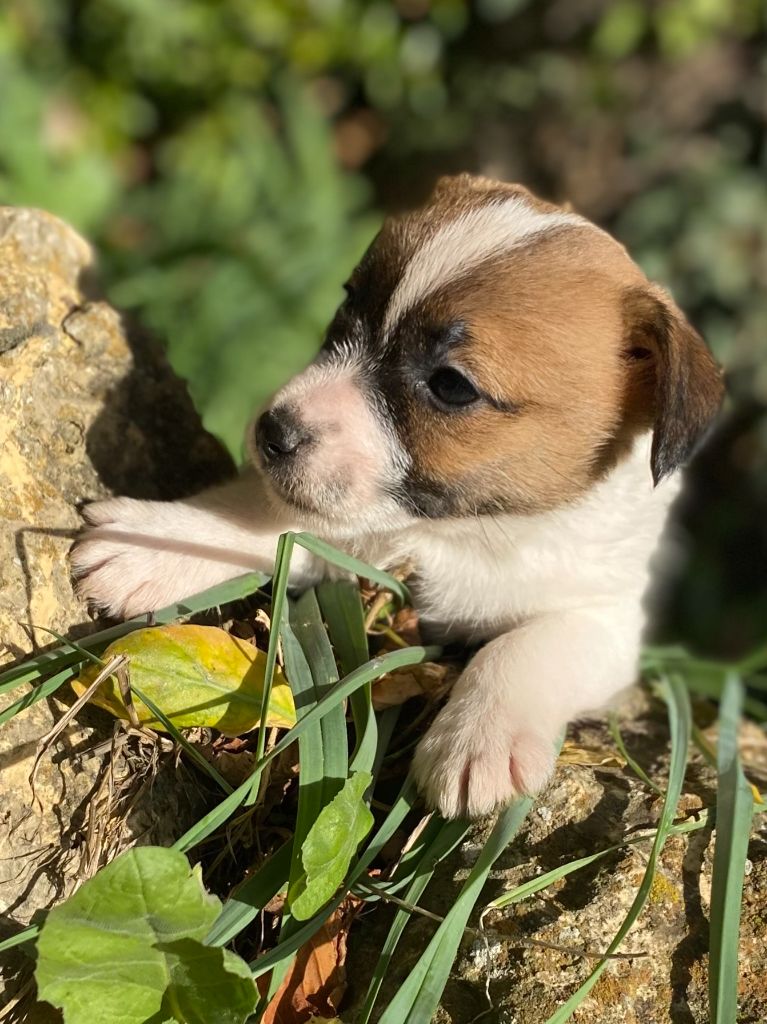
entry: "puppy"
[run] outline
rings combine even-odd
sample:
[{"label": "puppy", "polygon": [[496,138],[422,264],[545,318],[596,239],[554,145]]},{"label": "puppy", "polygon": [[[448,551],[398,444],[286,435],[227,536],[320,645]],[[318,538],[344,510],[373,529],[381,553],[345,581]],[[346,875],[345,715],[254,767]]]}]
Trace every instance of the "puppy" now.
[{"label": "puppy", "polygon": [[[679,484],[678,470],[718,410],[723,390],[720,372],[704,343],[666,293],[648,281],[620,244],[582,217],[537,199],[522,187],[464,175],[441,180],[424,209],[386,222],[346,285],[347,298],[334,317],[317,360],[276,394],[248,431],[249,469],[234,483],[172,504],[113,498],[87,507],[88,528],[71,557],[81,593],[112,616],[130,616],[163,606],[250,569],[270,570],[280,532],[308,530],[379,567],[414,565],[413,592],[423,621],[442,636],[483,642],[417,750],[414,769],[427,800],[446,816],[483,814],[542,787],[553,769],[555,740],[568,721],[600,705],[635,679],[649,563]],[[326,567],[303,550],[296,549],[293,583],[306,587],[321,578]]]}]

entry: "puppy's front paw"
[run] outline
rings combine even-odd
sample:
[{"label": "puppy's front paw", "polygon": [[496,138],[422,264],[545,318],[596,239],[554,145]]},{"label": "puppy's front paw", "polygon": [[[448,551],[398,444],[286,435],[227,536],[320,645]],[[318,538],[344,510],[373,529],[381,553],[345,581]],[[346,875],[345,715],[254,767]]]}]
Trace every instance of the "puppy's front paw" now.
[{"label": "puppy's front paw", "polygon": [[417,749],[414,760],[414,771],[420,788],[428,803],[447,818],[466,816],[477,817],[490,813],[506,805],[518,796],[535,794],[545,785],[553,770],[555,758],[554,738],[546,733],[515,722],[511,713],[499,712],[492,716],[472,711],[470,701],[454,700],[443,708]]},{"label": "puppy's front paw", "polygon": [[112,498],[85,506],[82,513],[87,525],[71,549],[70,560],[78,594],[100,611],[117,618],[126,618],[159,608],[173,600],[168,594],[176,589],[168,573],[158,539],[147,535],[147,524],[151,522],[153,503],[126,498]]}]

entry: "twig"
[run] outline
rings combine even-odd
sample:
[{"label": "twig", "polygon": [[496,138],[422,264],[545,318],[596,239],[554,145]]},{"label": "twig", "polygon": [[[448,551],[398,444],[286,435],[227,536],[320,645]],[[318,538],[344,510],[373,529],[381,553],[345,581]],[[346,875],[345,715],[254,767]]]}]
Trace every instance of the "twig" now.
[{"label": "twig", "polygon": [[104,680],[121,669],[127,663],[127,658],[123,655],[115,655],[108,662],[94,680],[54,725],[52,729],[38,742],[35,760],[29,778],[29,784],[32,791],[33,802],[39,804],[41,812],[43,809],[42,804],[37,797],[35,786],[35,779],[41,759],[46,751],[66,727],[74,716],[90,699],[96,690]]}]

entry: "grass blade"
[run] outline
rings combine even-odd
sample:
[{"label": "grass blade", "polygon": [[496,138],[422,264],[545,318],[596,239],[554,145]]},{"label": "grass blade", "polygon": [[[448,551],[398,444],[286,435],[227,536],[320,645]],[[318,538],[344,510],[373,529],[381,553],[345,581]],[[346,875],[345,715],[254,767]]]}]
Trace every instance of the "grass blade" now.
[{"label": "grass blade", "polygon": [[740,766],[737,743],[737,732],[743,700],[743,689],[739,678],[733,673],[726,679],[720,709],[720,732],[718,746],[718,780],[715,841],[710,914],[709,1009],[712,1024],[736,1024],[738,979],[739,932],[745,865],[751,829],[753,806],[752,792]]},{"label": "grass blade", "polygon": [[50,678],[40,683],[8,706],[0,714],[0,726],[11,719],[16,715],[37,702],[52,695],[65,683],[73,679],[76,673],[76,665],[70,664]]},{"label": "grass blade", "polygon": [[157,721],[161,722],[166,730],[199,768],[211,778],[225,793],[229,794],[233,793],[233,788],[196,747],[186,739],[176,726],[165,714],[144,692],[134,685],[131,685],[131,690],[147,707]]},{"label": "grass blade", "polygon": [[41,925],[31,925],[0,942],[0,953],[20,945],[33,941],[38,937]]},{"label": "grass blade", "polygon": [[[423,851],[404,897],[405,902],[415,907],[432,878],[438,863],[460,843],[470,827],[463,821],[446,822],[434,817],[427,827],[428,833],[424,836]],[[382,983],[402,934],[411,917],[411,913],[400,907],[396,912],[372,975],[363,1004],[359,1011],[356,1024],[367,1024],[376,1002]],[[383,900],[389,888],[378,884],[375,888],[381,890]],[[391,888],[398,888],[396,875]]]},{"label": "grass blade", "polygon": [[664,792],[647,774],[638,762],[631,756],[626,747],[623,739],[617,719],[614,715],[610,715],[608,725],[612,737],[621,755],[638,778],[661,798],[665,796]]},{"label": "grass blade", "polygon": [[431,1020],[436,1011],[469,917],[495,861],[517,832],[533,803],[530,798],[523,798],[508,807],[501,815],[453,905],[417,963],[380,1019],[379,1024],[422,1024]]},{"label": "grass blade", "polygon": [[338,682],[324,698],[308,712],[306,716],[288,731],[274,748],[255,765],[252,774],[233,793],[207,814],[174,843],[173,848],[184,852],[201,841],[226,822],[231,815],[258,787],[259,780],[265,766],[278,756],[293,742],[333,707],[341,703],[360,687],[398,668],[431,660],[438,656],[441,648],[417,646],[381,654]]},{"label": "grass blade", "polygon": [[[483,915],[492,910],[497,910],[516,903],[546,888],[563,878],[611,854],[631,846],[655,840],[657,830],[643,835],[628,835],[623,841],[594,853],[568,862],[533,878],[505,892],[487,905],[483,911]],[[668,834],[680,835],[699,830],[709,826],[709,816],[705,810],[697,812],[698,818],[686,820],[672,826]]]},{"label": "grass blade", "polygon": [[[252,572],[201,592],[158,611],[152,617],[156,624],[165,624],[181,620],[204,611],[248,597],[270,579],[262,573]],[[83,653],[73,653],[71,641],[63,645],[42,653],[24,661],[0,673],[0,693],[39,678],[49,671],[75,664],[85,659]],[[80,639],[77,644],[78,650],[94,651],[106,646],[113,641],[139,628],[144,628],[148,625],[147,616],[142,615]]]},{"label": "grass blade", "polygon": [[629,911],[608,948],[605,957],[601,959],[586,980],[578,989],[548,1020],[545,1024],[564,1024],[587,996],[605,969],[609,955],[615,952],[640,914],[648,897],[655,875],[658,859],[666,839],[672,830],[675,810],[678,803],[686,770],[692,721],[688,692],[679,675],[672,674],[662,680],[661,693],[667,704],[671,735],[671,758],[669,778],[659,824],[657,829],[645,872]]},{"label": "grass blade", "polygon": [[[322,613],[327,623],[329,635],[343,673],[348,674],[366,661],[369,655],[362,603],[357,583],[342,580],[317,586],[317,595]],[[356,734],[356,747],[349,766],[349,771],[371,771],[374,765],[379,738],[377,721],[372,704],[372,688],[369,684],[352,694],[350,703]]]},{"label": "grass blade", "polygon": [[238,886],[226,901],[218,917],[205,940],[206,944],[216,946],[226,945],[254,920],[271,899],[286,886],[290,868],[292,845],[292,838],[277,849],[251,876]]},{"label": "grass blade", "polygon": [[[299,739],[299,797],[288,885],[288,905],[282,917],[280,939],[286,939],[301,926],[288,909],[304,888],[303,846],[309,832],[321,811],[339,792],[348,775],[348,741],[345,713],[342,703],[333,708]],[[283,627],[283,642],[288,673],[298,715],[302,716],[326,694],[338,679],[336,661],[323,622],[315,590],[309,589],[295,602],[290,601],[288,621]],[[271,998],[279,987],[292,958],[287,958],[272,972],[267,997]]]},{"label": "grass blade", "polygon": [[[264,754],[267,730],[267,717],[277,658],[277,651],[284,619],[291,557],[294,545],[293,534],[287,533],[280,536],[277,547],[272,593],[271,624],[264,675],[264,680],[255,759],[260,760]],[[253,799],[258,794],[255,789]]]},{"label": "grass blade", "polygon": [[[338,673],[334,654],[323,623],[322,616],[315,591],[311,589],[303,594],[290,608],[290,625],[303,650],[310,671],[309,682],[310,690],[309,697],[313,705],[324,697],[338,680]],[[320,748],[322,763],[322,807],[334,798],[343,785],[349,773],[348,740],[345,714],[343,704],[338,704],[319,720],[319,726],[321,739]]]},{"label": "grass blade", "polygon": [[393,593],[402,604],[407,604],[411,598],[407,587],[390,574],[371,566],[319,539],[310,534],[302,532],[294,535],[295,542],[309,551],[327,562],[355,575],[368,579]]}]

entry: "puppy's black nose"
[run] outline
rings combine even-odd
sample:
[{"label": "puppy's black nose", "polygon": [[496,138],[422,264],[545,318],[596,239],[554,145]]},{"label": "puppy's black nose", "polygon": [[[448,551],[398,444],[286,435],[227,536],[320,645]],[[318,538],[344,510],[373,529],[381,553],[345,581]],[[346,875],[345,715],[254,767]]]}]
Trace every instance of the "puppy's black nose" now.
[{"label": "puppy's black nose", "polygon": [[256,430],[256,437],[259,450],[267,462],[274,462],[295,454],[299,447],[310,439],[310,435],[297,418],[286,408],[278,408],[263,413],[258,420]]}]

